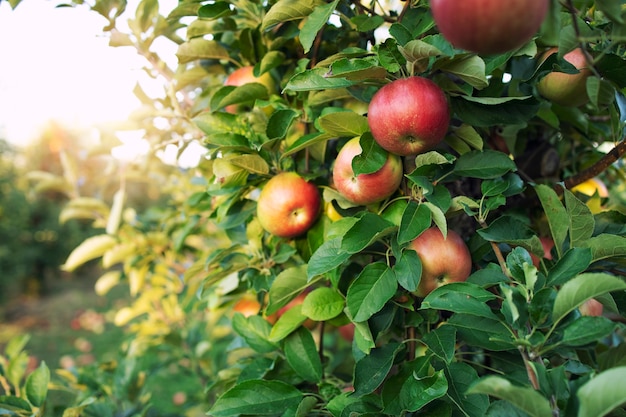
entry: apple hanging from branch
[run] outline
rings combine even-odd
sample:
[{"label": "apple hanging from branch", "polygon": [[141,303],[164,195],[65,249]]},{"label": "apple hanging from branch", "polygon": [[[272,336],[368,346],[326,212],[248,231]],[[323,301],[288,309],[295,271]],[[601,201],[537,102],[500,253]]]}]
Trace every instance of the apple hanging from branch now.
[{"label": "apple hanging from branch", "polygon": [[418,254],[422,264],[422,276],[415,295],[424,297],[438,287],[451,282],[463,282],[469,277],[472,267],[472,261],[470,251],[459,234],[452,230],[448,230],[445,238],[439,228],[434,226],[427,229],[411,242],[409,248],[414,249]]},{"label": "apple hanging from branch", "polygon": [[363,152],[358,137],[350,140],[341,148],[336,158],[333,168],[333,182],[338,191],[349,201],[355,204],[362,205],[372,204],[383,200],[393,194],[398,188],[401,182],[403,174],[403,169],[401,159],[396,155],[388,154],[387,159],[383,166],[377,171],[373,173],[355,175],[352,165],[352,160]]},{"label": "apple hanging from branch", "polygon": [[320,211],[321,199],[317,187],[294,172],[283,172],[271,178],[262,189],[257,202],[257,217],[262,227],[271,234],[280,237],[292,238],[303,234],[314,224]]},{"label": "apple hanging from branch", "polygon": [[450,119],[450,112],[446,96],[440,87],[431,80],[415,76],[407,78],[398,79],[385,85],[374,94],[368,108],[368,123],[372,134],[377,143],[384,149],[394,154],[403,156],[419,154],[434,147],[443,140],[447,132]]},{"label": "apple hanging from branch", "polygon": [[516,50],[532,39],[541,26],[548,12],[549,0],[431,0],[430,5],[434,20],[440,32],[454,47],[484,55],[498,54]]},{"label": "apple hanging from branch", "polygon": [[[551,72],[541,79],[537,85],[537,90],[540,95],[552,102],[563,106],[574,107],[578,107],[588,102],[589,98],[587,94],[586,83],[587,79],[592,73],[588,66],[584,53],[579,47],[563,55],[564,59],[575,67],[580,72],[573,74],[555,71]],[[543,55],[542,60],[546,59],[551,55],[557,52],[557,48],[552,48]]]}]

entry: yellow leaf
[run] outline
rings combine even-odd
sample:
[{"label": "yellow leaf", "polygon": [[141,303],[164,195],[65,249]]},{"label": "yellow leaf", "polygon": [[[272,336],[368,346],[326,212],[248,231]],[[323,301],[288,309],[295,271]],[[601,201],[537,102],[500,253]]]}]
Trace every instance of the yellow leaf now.
[{"label": "yellow leaf", "polygon": [[99,277],[95,285],[95,291],[98,295],[102,296],[107,294],[114,286],[118,284],[121,275],[119,271],[109,271]]},{"label": "yellow leaf", "polygon": [[117,240],[112,236],[104,234],[106,235],[98,235],[86,239],[70,253],[65,263],[61,268],[66,271],[71,272],[78,268],[78,267],[91,260],[101,256],[108,250],[116,244]]}]

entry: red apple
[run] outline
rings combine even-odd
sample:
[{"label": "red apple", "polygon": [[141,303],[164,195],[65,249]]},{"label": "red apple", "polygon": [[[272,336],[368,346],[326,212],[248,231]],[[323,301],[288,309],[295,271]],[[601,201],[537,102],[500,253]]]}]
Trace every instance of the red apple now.
[{"label": "red apple", "polygon": [[581,315],[586,316],[601,316],[603,313],[603,305],[598,301],[592,298],[583,303],[579,308]]},{"label": "red apple", "polygon": [[375,93],[369,105],[367,118],[370,129],[374,138],[381,147],[392,153],[403,156],[418,154],[434,147],[443,140],[447,132],[450,119],[450,113],[446,96],[439,86],[432,81],[422,77],[411,77],[396,80],[384,86]]},{"label": "red apple", "polygon": [[[544,252],[543,259],[551,260],[552,256],[551,251],[554,246],[554,242],[551,237],[546,236],[542,236],[538,239],[540,239]],[[534,254],[530,253],[533,264],[536,268],[539,268],[540,262],[540,258]]]},{"label": "red apple", "polygon": [[260,193],[257,204],[257,217],[262,227],[270,233],[276,236],[289,238],[298,236],[306,232],[315,222],[320,211],[321,199],[317,187],[313,184],[308,182],[297,174],[293,172],[284,172],[275,176],[268,181]]},{"label": "red apple", "polygon": [[463,282],[469,277],[472,267],[471,254],[462,238],[452,230],[448,230],[446,238],[437,227],[430,227],[411,242],[410,247],[418,253],[422,264],[422,276],[416,294],[422,298],[438,287],[450,282]]},{"label": "red apple", "polygon": [[341,337],[345,340],[349,342],[352,342],[354,338],[355,328],[355,327],[354,323],[349,323],[338,327],[338,331]]},{"label": "red apple", "polygon": [[440,32],[454,47],[485,55],[509,52],[518,49],[530,40],[538,30],[543,22],[548,10],[549,0],[431,0],[430,5],[434,20]]},{"label": "red apple", "polygon": [[370,204],[381,201],[393,194],[398,188],[402,179],[403,173],[403,169],[401,160],[397,155],[389,154],[385,163],[378,171],[370,174],[360,174],[355,176],[352,166],[352,161],[357,155],[361,154],[362,150],[358,137],[348,141],[340,150],[335,161],[333,169],[333,181],[336,188],[346,199],[355,204],[362,205]]},{"label": "red apple", "polygon": [[[230,74],[226,79],[224,83],[225,86],[233,86],[238,87],[250,83],[259,83],[267,87],[268,93],[272,93],[276,88],[274,81],[269,72],[265,72],[259,77],[255,77],[253,71],[255,66],[245,66],[240,68],[239,68]],[[240,107],[237,105],[229,105],[224,109],[229,113],[237,113]]]},{"label": "red apple", "polygon": [[[579,47],[564,55],[563,58],[579,70],[577,74],[571,74],[555,71],[550,73],[541,79],[537,85],[537,91],[545,98],[556,104],[572,107],[577,107],[585,104],[589,100],[586,88],[586,80],[592,74],[590,69],[587,66],[587,62],[583,52]],[[542,59],[544,60],[549,56],[557,52],[557,48],[552,48],[544,54]]]},{"label": "red apple", "polygon": [[255,297],[245,296],[236,302],[233,307],[233,311],[242,313],[246,317],[258,314],[261,308],[261,304]]}]

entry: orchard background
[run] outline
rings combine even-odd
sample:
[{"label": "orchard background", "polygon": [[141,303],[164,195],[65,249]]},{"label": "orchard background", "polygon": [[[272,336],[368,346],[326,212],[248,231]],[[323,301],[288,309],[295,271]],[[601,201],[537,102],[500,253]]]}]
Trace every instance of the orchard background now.
[{"label": "orchard background", "polygon": [[[476,53],[455,47],[439,31],[429,1],[381,2],[290,0],[268,1],[182,1],[168,15],[160,15],[158,0],[142,0],[131,11],[123,0],[100,0],[58,5],[89,8],[103,17],[111,47],[133,48],[145,58],[147,74],[167,82],[162,95],[153,98],[137,87],[134,91],[144,105],[128,119],[127,129],[142,129],[151,151],[139,160],[114,163],[110,160],[111,137],[103,135],[102,152],[90,159],[65,151],[58,175],[38,169],[27,176],[31,188],[65,198],[59,218],[63,224],[91,224],[91,232],[64,261],[63,271],[78,274],[96,261],[104,271],[94,286],[100,295],[124,287],[132,301],[114,310],[111,321],[126,330],[113,359],[71,368],[28,367],[27,336],[12,338],[0,357],[0,416],[235,416],[239,415],[316,416],[620,416],[625,414],[626,209],[623,162],[626,113],[626,10],[624,1],[552,0],[538,30],[520,45],[500,53]],[[401,184],[382,200],[362,205],[351,202],[334,186],[333,167],[343,145],[357,137],[363,152],[351,163],[355,173],[376,174],[390,157],[374,137],[368,123],[369,103],[383,86],[415,75],[430,80],[443,91],[451,113],[443,140],[417,154],[403,155]],[[320,202],[311,225],[295,236],[279,237],[264,230],[283,223],[276,196],[276,216],[268,221],[256,216],[264,185],[283,172],[296,173],[318,190]],[[437,254],[421,259],[411,244],[430,227],[461,236],[471,255],[471,274],[427,293],[417,290],[421,280],[431,279],[426,266]],[[488,10],[503,0],[481,1],[487,19],[476,19],[476,32],[496,26],[513,29],[520,14],[491,15]],[[163,379],[163,370],[190,380],[170,407],[157,407],[159,391],[178,378]],[[174,146],[181,155],[188,147],[204,155],[197,167],[163,163],[159,153]],[[539,85],[549,73],[581,75],[575,95],[565,93],[578,82],[558,82],[554,98]],[[174,68],[152,46],[165,39],[178,45]],[[576,49],[583,54],[581,72],[563,57]],[[241,83],[228,76],[245,66],[253,72]],[[103,173],[87,183],[77,180],[84,169]]]}]

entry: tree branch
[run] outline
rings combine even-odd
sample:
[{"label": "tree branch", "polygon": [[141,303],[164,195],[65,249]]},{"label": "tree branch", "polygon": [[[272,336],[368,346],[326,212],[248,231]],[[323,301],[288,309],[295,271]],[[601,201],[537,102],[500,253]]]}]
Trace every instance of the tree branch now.
[{"label": "tree branch", "polygon": [[598,161],[588,168],[577,174],[567,178],[564,182],[565,188],[570,189],[579,184],[600,174],[615,162],[622,158],[626,152],[626,137],[610,151]]}]

